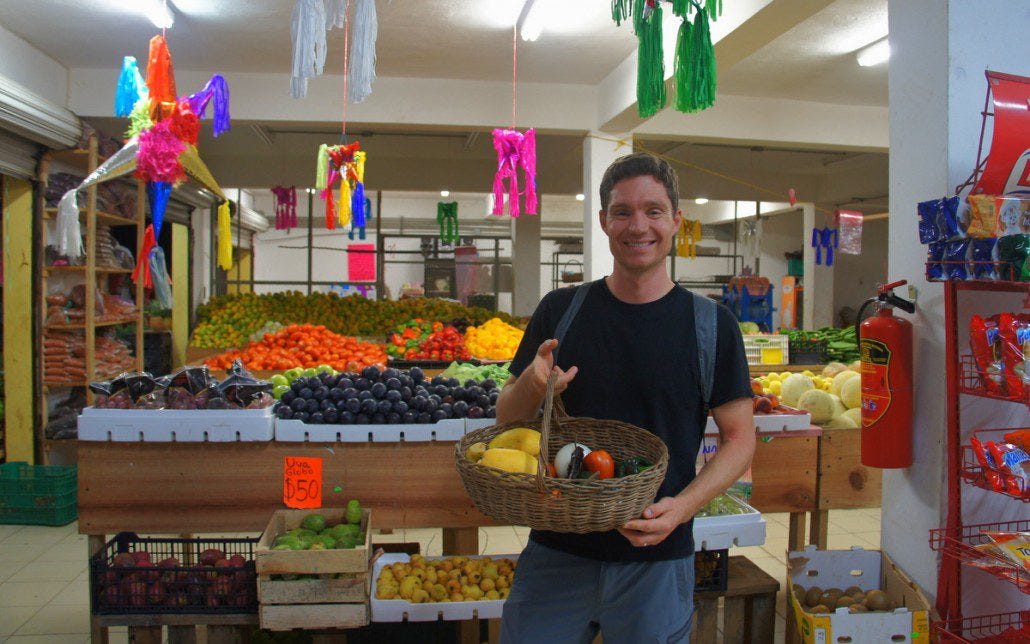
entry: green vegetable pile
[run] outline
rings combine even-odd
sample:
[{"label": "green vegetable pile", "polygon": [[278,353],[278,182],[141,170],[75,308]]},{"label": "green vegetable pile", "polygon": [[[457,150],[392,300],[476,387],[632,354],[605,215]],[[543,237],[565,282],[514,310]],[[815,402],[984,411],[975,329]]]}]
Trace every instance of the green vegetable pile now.
[{"label": "green vegetable pile", "polygon": [[485,364],[481,366],[475,366],[469,363],[463,363],[454,361],[439,375],[449,378],[454,378],[462,383],[470,379],[479,382],[486,379],[491,379],[501,388],[512,375],[507,368],[510,362],[503,365],[493,364]]},{"label": "green vegetable pile", "polygon": [[833,362],[849,363],[859,359],[859,351],[853,325],[844,328],[824,327],[820,329],[811,331],[797,330],[781,330],[781,334],[788,335],[791,353],[814,350],[825,345],[824,355],[827,360]]}]

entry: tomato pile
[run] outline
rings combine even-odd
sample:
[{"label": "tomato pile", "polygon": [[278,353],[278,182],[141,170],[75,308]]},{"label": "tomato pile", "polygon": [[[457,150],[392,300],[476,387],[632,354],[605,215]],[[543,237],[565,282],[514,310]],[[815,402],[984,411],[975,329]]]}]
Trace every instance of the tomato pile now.
[{"label": "tomato pile", "polygon": [[338,335],[320,325],[297,324],[287,326],[273,333],[267,333],[259,342],[252,342],[241,350],[234,349],[208,359],[205,363],[212,369],[226,370],[235,359],[241,359],[247,368],[253,370],[284,370],[296,367],[306,368],[327,365],[339,371],[359,371],[362,367],[374,365],[385,366],[388,357],[380,345],[359,341],[353,337]]}]

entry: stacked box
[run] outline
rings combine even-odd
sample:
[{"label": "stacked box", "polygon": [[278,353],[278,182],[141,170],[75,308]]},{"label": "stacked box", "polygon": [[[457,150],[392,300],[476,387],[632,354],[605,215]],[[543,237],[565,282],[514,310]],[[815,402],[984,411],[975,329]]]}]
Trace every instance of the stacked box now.
[{"label": "stacked box", "polygon": [[[370,509],[363,509],[360,527],[365,537],[363,543],[352,549],[306,550],[272,550],[275,540],[286,532],[299,526],[306,515],[317,513],[323,515],[328,526],[345,522],[345,508],[323,508],[310,510],[279,510],[274,513],[257,546],[256,563],[258,578],[259,617],[261,628],[272,630],[339,628],[352,628],[368,625],[370,578]],[[294,576],[315,576],[298,579]]]},{"label": "stacked box", "polygon": [[58,526],[68,524],[77,518],[77,468],[73,466],[56,466],[30,465],[24,462],[0,463],[0,524],[26,524]]}]

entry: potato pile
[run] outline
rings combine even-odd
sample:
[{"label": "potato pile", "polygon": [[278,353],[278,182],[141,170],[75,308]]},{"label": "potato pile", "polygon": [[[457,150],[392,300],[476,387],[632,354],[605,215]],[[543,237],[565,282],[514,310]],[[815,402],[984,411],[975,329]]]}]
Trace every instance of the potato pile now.
[{"label": "potato pile", "polygon": [[437,560],[429,560],[418,554],[413,554],[408,563],[400,562],[384,566],[376,583],[376,598],[382,600],[403,599],[413,603],[452,602],[505,599],[508,595],[517,562],[506,558],[494,560],[489,557],[475,558],[455,556]]},{"label": "potato pile", "polygon": [[807,589],[799,585],[793,584],[794,592],[797,599],[806,612],[818,614],[827,614],[835,612],[839,608],[848,608],[851,614],[867,612],[888,612],[897,607],[883,591],[874,589],[867,592],[856,586],[852,586],[843,591],[838,588],[831,588],[824,590],[817,586],[813,586]]}]

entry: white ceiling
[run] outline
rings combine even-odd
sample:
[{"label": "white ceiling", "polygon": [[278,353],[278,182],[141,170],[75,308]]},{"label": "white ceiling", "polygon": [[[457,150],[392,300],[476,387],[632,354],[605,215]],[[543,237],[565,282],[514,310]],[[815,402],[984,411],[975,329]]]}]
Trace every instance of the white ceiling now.
[{"label": "white ceiling", "polygon": [[[887,0],[835,0],[730,68],[719,70],[720,92],[756,96],[774,96],[816,101],[887,105],[887,67],[859,68],[853,53],[887,31]],[[511,29],[523,0],[378,0],[379,28],[376,69],[379,76],[490,80],[511,78]],[[291,54],[290,21],[292,0],[173,0],[177,21],[167,35],[177,69],[230,72],[289,72]],[[127,0],[0,0],[0,24],[69,68],[117,68],[123,55],[134,55],[142,62],[154,28],[144,16],[124,8],[138,3]],[[538,0],[562,6],[564,17],[549,24],[540,39],[532,43],[518,42],[519,78],[528,82],[596,85],[633,51],[637,43],[628,24],[617,27],[611,20],[608,0]],[[327,74],[342,71],[343,35],[336,30],[329,32]],[[790,4],[801,0],[774,0]]]}]

